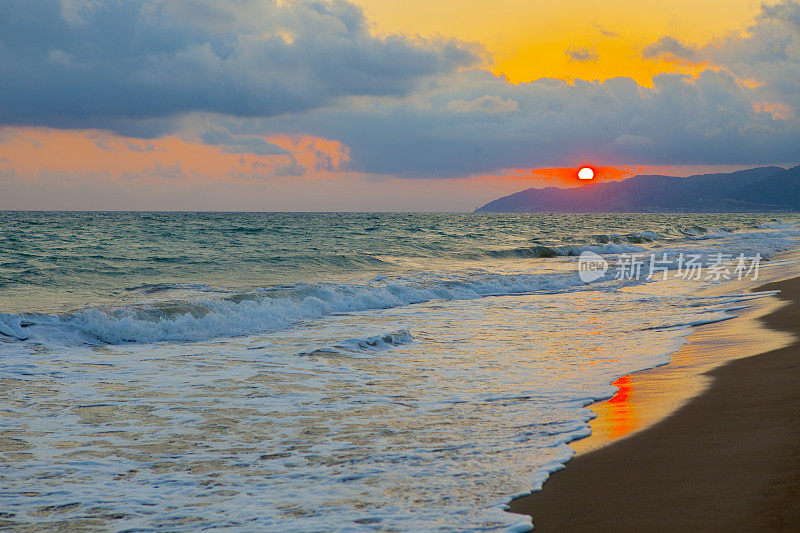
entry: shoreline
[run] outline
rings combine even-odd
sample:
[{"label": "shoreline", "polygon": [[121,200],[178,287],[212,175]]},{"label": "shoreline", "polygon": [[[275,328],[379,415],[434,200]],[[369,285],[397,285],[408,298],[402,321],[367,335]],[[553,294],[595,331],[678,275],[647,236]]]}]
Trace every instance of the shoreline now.
[{"label": "shoreline", "polygon": [[[590,421],[591,436],[568,443],[579,455],[607,446],[645,430],[673,414],[681,407],[706,391],[712,382],[709,372],[732,361],[760,354],[787,346],[794,342],[795,336],[787,332],[766,328],[761,319],[787,304],[775,294],[769,294],[750,300],[744,308],[730,312],[731,319],[691,327],[685,344],[672,354],[668,363],[622,376],[612,383],[619,391],[611,397],[588,406],[597,417]],[[755,283],[738,282],[704,289],[697,296],[715,296],[734,293],[757,294],[764,282]],[[800,270],[795,274],[800,277]]]},{"label": "shoreline", "polygon": [[[785,273],[776,280],[760,281],[754,291],[781,290],[780,295],[767,297],[754,308],[739,314],[736,319],[697,328],[668,365],[625,376],[615,397],[590,407],[599,415],[592,423],[592,436],[569,444],[578,452],[565,469],[551,475],[541,491],[516,498],[509,504],[510,512],[532,516],[536,531],[664,531],[680,529],[701,530],[791,530],[800,520],[800,411],[800,341],[800,277],[785,279]],[[626,420],[630,421],[632,408],[647,414],[639,427],[624,426]],[[630,399],[637,387],[646,391],[644,398]],[[614,427],[625,429],[615,435]]]}]

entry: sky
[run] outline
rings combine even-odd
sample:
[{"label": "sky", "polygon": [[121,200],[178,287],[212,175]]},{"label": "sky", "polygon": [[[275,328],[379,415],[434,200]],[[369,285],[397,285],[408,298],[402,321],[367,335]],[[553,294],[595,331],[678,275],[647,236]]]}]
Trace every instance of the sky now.
[{"label": "sky", "polygon": [[616,180],[644,173],[687,175],[771,164],[793,165],[800,159],[800,1],[704,0],[563,0],[438,0],[1,0],[0,5],[0,209],[105,210],[406,211],[469,211],[495,198],[530,187],[578,186],[577,171],[583,165],[595,167],[597,180]]}]

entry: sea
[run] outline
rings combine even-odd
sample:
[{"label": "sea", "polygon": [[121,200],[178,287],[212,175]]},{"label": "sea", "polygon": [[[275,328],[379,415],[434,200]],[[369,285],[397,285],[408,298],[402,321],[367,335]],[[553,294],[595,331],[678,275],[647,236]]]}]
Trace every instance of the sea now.
[{"label": "sea", "polygon": [[[780,266],[780,252],[800,247],[800,219],[795,215],[706,214],[405,214],[287,213],[103,213],[0,212],[0,530],[200,531],[526,531],[532,519],[505,511],[510,498],[539,489],[550,473],[565,466],[574,453],[568,443],[590,434],[591,403],[612,396],[619,377],[667,363],[695,325],[729,319],[761,295],[724,289],[727,278],[755,276],[759,267]],[[714,296],[703,289],[720,284]]]}]

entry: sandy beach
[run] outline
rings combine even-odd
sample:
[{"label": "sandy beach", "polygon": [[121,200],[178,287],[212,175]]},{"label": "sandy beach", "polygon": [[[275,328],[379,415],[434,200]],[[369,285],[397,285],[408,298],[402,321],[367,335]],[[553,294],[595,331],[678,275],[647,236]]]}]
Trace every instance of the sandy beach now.
[{"label": "sandy beach", "polygon": [[[760,291],[778,290],[786,305],[771,308],[760,320],[771,330],[794,333],[795,341],[786,342],[764,330],[761,354],[732,361],[708,372],[704,377],[711,380],[706,390],[660,422],[610,445],[581,453],[547,481],[542,491],[513,500],[510,507],[513,512],[532,515],[536,531],[795,531],[800,521],[800,386],[800,344],[795,340],[800,331],[800,277],[761,286]],[[613,425],[613,400],[598,405],[599,418]],[[627,392],[622,387],[616,398]]]}]

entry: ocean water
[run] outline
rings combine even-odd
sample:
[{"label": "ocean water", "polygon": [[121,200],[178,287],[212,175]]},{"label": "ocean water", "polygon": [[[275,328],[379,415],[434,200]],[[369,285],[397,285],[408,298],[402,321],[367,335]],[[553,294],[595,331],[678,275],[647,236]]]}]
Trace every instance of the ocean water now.
[{"label": "ocean water", "polygon": [[[529,529],[530,519],[503,511],[510,497],[533,490],[573,455],[568,442],[589,434],[590,403],[613,395],[615,378],[664,363],[683,344],[692,325],[727,319],[753,295],[700,296],[697,291],[716,279],[616,279],[612,274],[630,254],[666,256],[673,271],[681,254],[698,254],[706,267],[718,253],[764,257],[766,269],[777,252],[799,247],[798,217],[757,215],[564,215],[133,213],[0,213],[0,528],[198,531],[204,529],[241,531],[472,531]],[[578,254],[592,250],[610,262],[609,276],[587,283],[578,276]]]}]

